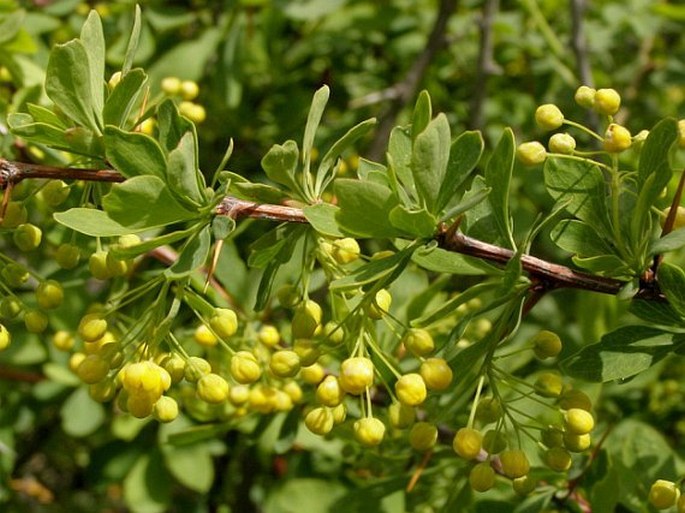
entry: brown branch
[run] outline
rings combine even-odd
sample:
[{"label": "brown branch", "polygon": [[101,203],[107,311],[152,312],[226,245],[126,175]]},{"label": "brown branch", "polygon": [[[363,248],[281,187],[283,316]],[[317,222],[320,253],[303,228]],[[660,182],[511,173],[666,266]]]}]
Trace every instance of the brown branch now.
[{"label": "brown branch", "polygon": [[480,23],[480,43],[476,75],[470,108],[469,119],[469,127],[472,129],[478,129],[482,128],[484,123],[483,108],[487,95],[487,85],[488,77],[501,71],[495,63],[493,57],[493,37],[492,26],[495,15],[499,8],[499,0],[486,0],[483,7]]},{"label": "brown branch", "polygon": [[[523,268],[534,280],[531,308],[537,299],[535,292],[539,294],[559,288],[573,288],[614,295],[621,290],[625,282],[615,279],[585,273],[529,255],[522,255],[521,260]],[[0,158],[0,188],[15,184],[24,179],[39,178],[77,179],[93,181],[120,182],[126,178],[114,170],[105,169],[101,170],[66,168],[11,162]],[[227,195],[217,206],[215,215],[223,215],[238,219],[246,217],[280,222],[309,223],[301,208],[282,205],[260,204]],[[441,225],[436,237],[439,247],[454,252],[502,265],[506,265],[514,256],[514,251],[472,238],[458,231],[455,224],[451,229]],[[664,300],[664,296],[654,286],[639,290],[635,297],[643,299]]]},{"label": "brown branch", "polygon": [[45,376],[41,373],[23,370],[4,365],[0,365],[0,381],[14,381],[30,383],[37,383],[45,379]]},{"label": "brown branch", "polygon": [[100,169],[68,168],[26,163],[11,161],[0,158],[0,189],[4,189],[16,184],[25,179],[59,179],[95,181],[106,182],[123,182],[126,178],[116,171],[109,169]]},{"label": "brown branch", "polygon": [[391,98],[391,102],[387,109],[379,118],[379,122],[374,139],[369,150],[368,155],[371,160],[378,160],[384,154],[390,132],[395,125],[397,117],[402,109],[416,94],[422,79],[435,56],[446,43],[445,35],[449,18],[456,9],[458,0],[441,0],[433,27],[423,50],[418,56],[402,80],[385,90],[385,92],[378,93],[381,98]]}]

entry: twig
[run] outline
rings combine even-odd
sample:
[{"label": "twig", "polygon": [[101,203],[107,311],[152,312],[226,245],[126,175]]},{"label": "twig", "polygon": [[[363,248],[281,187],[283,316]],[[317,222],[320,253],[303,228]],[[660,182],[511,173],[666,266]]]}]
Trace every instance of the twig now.
[{"label": "twig", "polygon": [[49,179],[60,179],[96,181],[105,182],[122,182],[126,178],[116,171],[109,169],[101,169],[67,168],[17,162],[0,158],[0,190],[16,184],[25,179],[36,179],[40,178]]},{"label": "twig", "polygon": [[488,77],[499,72],[499,68],[495,65],[493,57],[493,39],[492,26],[495,15],[499,8],[499,0],[486,0],[483,6],[482,15],[480,22],[480,43],[476,74],[476,78],[474,82],[474,89],[470,106],[469,125],[471,129],[480,129],[484,124],[483,107],[487,94],[487,85]]},{"label": "twig", "polygon": [[[571,0],[570,4],[571,12],[572,27],[571,46],[575,57],[578,76],[581,85],[585,85],[589,87],[594,87],[594,80],[592,74],[590,62],[584,30],[584,15],[587,4],[586,0]],[[595,111],[589,110],[587,114],[588,124],[595,132],[599,132],[599,119]]]},{"label": "twig", "polygon": [[369,150],[368,155],[371,160],[378,160],[385,152],[389,135],[392,129],[396,124],[396,119],[402,109],[416,94],[422,79],[430,63],[438,52],[444,45],[448,19],[457,7],[457,0],[441,0],[432,30],[423,51],[420,53],[403,79],[383,92],[377,94],[383,97],[393,98],[387,109],[379,118],[379,124]]},{"label": "twig", "polygon": [[[533,291],[543,292],[560,288],[575,288],[616,295],[626,283],[620,280],[585,273],[529,255],[522,255],[521,260],[522,268],[535,280]],[[122,182],[125,178],[114,170],[77,169],[18,163],[0,159],[0,188],[17,183],[24,179],[37,178],[79,179],[93,181]],[[511,250],[472,238],[458,231],[458,223],[451,227],[441,226],[435,238],[440,248],[505,266],[514,255]],[[288,206],[257,203],[227,196],[218,204],[215,214],[229,216],[235,219],[247,217],[280,222],[309,223],[302,209]],[[666,300],[655,286],[639,290],[635,298],[653,300]]]}]

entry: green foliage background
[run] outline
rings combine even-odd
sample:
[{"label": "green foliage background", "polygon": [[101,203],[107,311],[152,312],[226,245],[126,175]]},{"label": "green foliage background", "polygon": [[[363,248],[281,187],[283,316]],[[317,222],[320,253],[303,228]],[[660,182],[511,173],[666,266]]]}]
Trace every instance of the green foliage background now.
[{"label": "green foliage background", "polygon": [[[551,502],[554,489],[520,503],[502,488],[480,498],[463,485],[465,471],[442,452],[411,494],[404,491],[412,470],[403,467],[409,450],[388,459],[349,443],[350,436],[328,440],[296,429],[300,412],[255,420],[230,430],[213,424],[192,428],[187,418],[162,426],[112,414],[111,408],[94,403],[65,365],[65,357],[36,336],[0,355],[0,509],[10,512],[217,512],[316,513],[344,509],[352,512],[541,511]],[[350,127],[371,116],[399,125],[409,122],[417,93],[395,105],[378,93],[395,91],[425,48],[439,5],[430,0],[286,0],[142,2],[143,26],[135,64],[149,70],[154,96],[167,75],[197,81],[208,119],[198,126],[201,169],[215,169],[231,137],[236,145],[229,168],[253,180],[263,180],[260,159],[274,143],[301,138],[313,92],[328,83],[332,94],[315,144],[326,149]],[[479,26],[484,2],[461,1],[447,22],[446,45],[438,50],[423,74],[419,85],[430,92],[434,112],[445,112],[453,134],[482,128],[488,153],[493,151],[505,127],[511,127],[518,141],[545,138],[532,121],[536,105],[554,101],[569,116],[592,125],[598,122],[571,101],[581,79],[578,56],[573,53],[570,2],[558,0],[501,1],[492,23],[493,49],[486,76],[479,62]],[[683,473],[685,386],[683,359],[670,356],[629,381],[586,386],[594,399],[609,432],[603,451],[583,479],[596,511],[650,511],[644,500],[650,482],[663,475],[673,479]],[[666,117],[685,118],[685,6],[644,0],[589,2],[583,20],[591,78],[597,87],[612,87],[622,92],[624,103],[620,121],[636,132]],[[81,2],[68,0],[21,2],[0,1],[0,62],[15,79],[0,83],[0,154],[8,159],[31,160],[35,155],[8,134],[7,115],[44,100],[42,85],[50,47],[78,36],[89,10]],[[631,317],[620,299],[564,290],[538,304],[521,334],[522,340],[540,327],[561,332],[571,354]],[[516,169],[509,199],[517,227],[527,226],[540,210],[549,211],[554,203],[544,190],[542,170]],[[255,296],[254,276],[239,257],[269,227],[250,223],[234,248],[230,247],[217,272],[234,296],[247,304]],[[106,76],[122,65],[133,19],[132,1],[93,4],[102,17],[108,46]],[[409,273],[392,289],[397,303],[410,310],[410,290],[426,285],[425,276]],[[67,304],[60,312],[64,326],[72,324],[93,298],[67,294]],[[373,130],[345,158],[352,164],[356,154],[383,160]],[[551,260],[570,264],[567,255],[542,236],[532,252]],[[62,158],[56,151],[43,159],[58,165]],[[531,362],[522,362],[521,374],[532,372]],[[683,255],[676,252],[668,258],[682,265]],[[453,398],[463,408],[471,396]],[[482,105],[474,101],[483,92]]]}]

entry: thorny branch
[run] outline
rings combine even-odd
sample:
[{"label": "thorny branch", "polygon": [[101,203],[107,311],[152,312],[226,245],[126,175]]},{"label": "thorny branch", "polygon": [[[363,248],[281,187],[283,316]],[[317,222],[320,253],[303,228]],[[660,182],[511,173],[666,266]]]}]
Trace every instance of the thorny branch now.
[{"label": "thorny branch", "polygon": [[[573,288],[613,295],[617,294],[625,284],[623,281],[576,271],[568,267],[550,262],[530,255],[522,255],[521,260],[522,269],[533,279],[532,294],[541,295],[548,291],[561,288]],[[97,170],[90,169],[63,168],[41,165],[20,163],[0,159],[0,189],[7,189],[25,179],[39,178],[66,179],[77,179],[91,181],[122,182],[125,178],[116,171],[108,169]],[[453,228],[440,226],[435,237],[439,247],[449,251],[480,259],[504,266],[515,256],[512,251],[468,236]],[[289,206],[257,203],[227,196],[217,205],[216,214],[238,219],[246,217],[280,222],[309,223],[301,209]],[[642,299],[663,300],[663,296],[654,286],[639,291],[636,296]]]}]

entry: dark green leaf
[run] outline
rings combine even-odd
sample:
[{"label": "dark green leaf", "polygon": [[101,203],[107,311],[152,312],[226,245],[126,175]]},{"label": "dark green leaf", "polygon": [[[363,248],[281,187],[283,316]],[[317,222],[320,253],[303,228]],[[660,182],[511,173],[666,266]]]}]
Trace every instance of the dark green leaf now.
[{"label": "dark green leaf", "polygon": [[571,161],[564,159],[549,158],[546,162],[544,168],[545,185],[550,195],[560,204],[568,203],[565,210],[590,225],[601,237],[611,240],[612,231],[606,204],[607,191],[603,175],[596,165],[585,162]]},{"label": "dark green leaf", "polygon": [[474,169],[480,159],[484,146],[484,142],[481,133],[477,131],[465,131],[456,138],[451,144],[449,161],[448,161],[446,174],[440,189],[438,201],[438,211],[440,211],[448,205],[459,199],[457,196],[459,189]]},{"label": "dark green leaf", "polygon": [[499,233],[500,238],[507,247],[513,248],[513,241],[511,219],[509,208],[509,191],[515,156],[515,141],[513,131],[507,127],[501,137],[485,169],[485,183],[491,190],[488,199],[490,203],[494,221]]},{"label": "dark green leaf", "polygon": [[152,138],[140,132],[127,132],[109,124],[105,130],[105,145],[107,159],[119,172],[127,178],[143,175],[152,175],[165,180],[167,164],[163,151],[157,142]]},{"label": "dark green leaf", "polygon": [[551,232],[550,237],[560,248],[582,257],[593,257],[614,253],[608,245],[595,231],[592,227],[585,223],[577,220],[570,220],[566,219],[559,222]]},{"label": "dark green leaf", "polygon": [[673,309],[681,316],[685,317],[685,273],[680,267],[666,262],[662,262],[657,271],[657,281],[661,290],[665,295]]},{"label": "dark green leaf", "polygon": [[99,126],[102,126],[102,112],[104,105],[104,89],[105,85],[104,81],[105,65],[105,42],[102,24],[99,15],[96,10],[91,10],[82,28],[80,37],[87,54],[90,79],[92,96],[92,107]]},{"label": "dark green leaf", "polygon": [[639,326],[625,326],[603,336],[599,342],[585,347],[573,356],[562,362],[562,366],[570,376],[594,382],[602,382],[626,379],[647,369],[677,349],[685,342],[685,334],[678,334],[655,328]]},{"label": "dark green leaf", "polygon": [[62,112],[80,125],[88,128],[100,134],[100,131],[94,109],[92,88],[88,54],[82,42],[78,40],[73,40],[64,44],[55,46],[51,52],[47,67],[45,87],[46,93]]},{"label": "dark green leaf", "polygon": [[141,93],[147,81],[147,74],[141,69],[134,69],[124,75],[120,81],[108,97],[105,104],[103,112],[104,123],[107,125],[114,125],[123,129],[127,128],[126,123],[134,107],[140,98]]},{"label": "dark green leaf", "polygon": [[165,275],[170,279],[179,279],[187,276],[204,265],[207,260],[209,254],[211,242],[211,231],[210,226],[204,226],[197,235],[189,239],[182,249],[176,262],[169,268],[165,270]]},{"label": "dark green leaf", "polygon": [[420,199],[430,213],[438,213],[438,196],[445,177],[449,155],[451,138],[449,124],[445,115],[441,113],[429,123],[425,130],[418,135],[414,142],[411,161],[411,168],[413,177]]},{"label": "dark green leaf", "polygon": [[110,192],[103,197],[103,206],[109,217],[118,223],[128,227],[132,230],[163,226],[191,219],[198,216],[197,212],[190,211],[177,202],[175,198],[161,179],[151,175],[145,175],[131,178],[120,184],[114,184]]},{"label": "dark green leaf", "polygon": [[304,206],[303,211],[304,215],[315,230],[319,233],[329,237],[339,238],[345,236],[338,227],[336,219],[339,209],[337,206],[326,203],[319,203],[319,204]]},{"label": "dark green leaf", "polygon": [[388,214],[394,207],[398,205],[398,201],[389,188],[371,182],[349,179],[340,179],[335,181],[335,191],[340,209],[337,214],[336,219],[341,230],[355,236],[363,238],[387,238],[401,236],[402,232],[389,223]]},{"label": "dark green leaf", "polygon": [[640,159],[638,167],[637,182],[638,197],[634,208],[630,214],[630,229],[633,245],[638,248],[645,238],[650,227],[650,210],[668,183],[672,174],[669,162],[669,151],[674,142],[678,139],[678,129],[677,122],[673,119],[663,119],[651,129],[640,152]]},{"label": "dark green leaf", "polygon": [[653,324],[659,324],[667,326],[671,326],[682,327],[684,323],[678,312],[675,311],[672,306],[667,303],[648,300],[632,299],[628,311],[643,320]]}]

